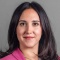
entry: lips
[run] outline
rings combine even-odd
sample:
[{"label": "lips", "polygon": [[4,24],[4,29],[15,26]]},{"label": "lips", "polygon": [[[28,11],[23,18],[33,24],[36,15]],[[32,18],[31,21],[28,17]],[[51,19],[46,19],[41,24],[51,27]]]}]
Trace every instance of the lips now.
[{"label": "lips", "polygon": [[35,37],[30,36],[27,36],[23,38],[28,39],[29,39],[29,40]]}]

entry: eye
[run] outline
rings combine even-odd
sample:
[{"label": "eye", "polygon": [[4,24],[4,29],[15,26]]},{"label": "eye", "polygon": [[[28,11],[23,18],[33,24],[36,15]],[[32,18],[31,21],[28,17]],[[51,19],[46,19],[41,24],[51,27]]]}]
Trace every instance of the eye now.
[{"label": "eye", "polygon": [[21,26],[25,26],[27,24],[23,22],[18,24]]},{"label": "eye", "polygon": [[40,24],[38,23],[33,23],[33,26],[38,26]]}]

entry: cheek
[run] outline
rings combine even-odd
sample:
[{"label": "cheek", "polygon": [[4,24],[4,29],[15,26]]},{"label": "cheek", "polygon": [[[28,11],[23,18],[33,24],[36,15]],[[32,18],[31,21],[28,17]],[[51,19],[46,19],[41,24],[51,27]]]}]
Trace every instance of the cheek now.
[{"label": "cheek", "polygon": [[22,35],[23,37],[24,29],[19,29],[21,28],[17,27],[16,32],[18,40],[21,40]]},{"label": "cheek", "polygon": [[36,29],[35,28],[36,39],[39,40],[41,39],[42,33],[42,29],[40,28]]},{"label": "cheek", "polygon": [[41,28],[37,28],[36,30],[35,28],[35,33],[38,35],[42,35],[42,29]]},{"label": "cheek", "polygon": [[19,27],[18,26],[16,30],[17,34],[18,35],[22,35],[24,33],[24,29]]}]

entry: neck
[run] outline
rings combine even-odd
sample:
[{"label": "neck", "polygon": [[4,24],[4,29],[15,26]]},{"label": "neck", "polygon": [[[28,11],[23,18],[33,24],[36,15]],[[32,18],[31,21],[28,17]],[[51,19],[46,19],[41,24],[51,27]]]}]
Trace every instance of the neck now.
[{"label": "neck", "polygon": [[36,58],[38,58],[37,54],[38,56],[38,45],[35,46],[30,48],[29,46],[29,48],[21,46],[20,47],[21,50],[24,55],[24,57],[28,59],[29,58],[33,58],[31,59],[35,58],[36,60],[39,60],[37,59]]}]

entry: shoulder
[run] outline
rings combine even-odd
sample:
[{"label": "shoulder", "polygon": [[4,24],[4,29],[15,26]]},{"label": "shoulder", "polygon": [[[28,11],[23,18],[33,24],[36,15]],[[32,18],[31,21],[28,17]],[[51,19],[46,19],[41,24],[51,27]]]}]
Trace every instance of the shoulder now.
[{"label": "shoulder", "polygon": [[11,53],[10,55],[8,55],[0,59],[1,60],[16,60],[12,55]]},{"label": "shoulder", "polygon": [[16,50],[15,50],[10,54],[6,56],[1,59],[0,60],[25,60],[25,59],[22,53],[19,49],[18,47]]},{"label": "shoulder", "polygon": [[58,57],[58,60],[60,60],[60,57]]}]

